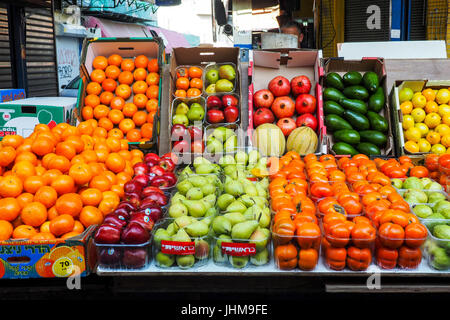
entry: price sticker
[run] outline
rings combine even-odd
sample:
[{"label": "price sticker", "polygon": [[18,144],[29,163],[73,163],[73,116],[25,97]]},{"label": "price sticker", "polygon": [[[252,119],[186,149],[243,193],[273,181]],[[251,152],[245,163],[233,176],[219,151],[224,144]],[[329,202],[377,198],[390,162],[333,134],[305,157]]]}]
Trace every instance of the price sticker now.
[{"label": "price sticker", "polygon": [[58,259],[53,263],[52,270],[53,272],[56,277],[67,277],[71,275],[73,271],[73,263],[71,259],[66,257],[62,257]]}]

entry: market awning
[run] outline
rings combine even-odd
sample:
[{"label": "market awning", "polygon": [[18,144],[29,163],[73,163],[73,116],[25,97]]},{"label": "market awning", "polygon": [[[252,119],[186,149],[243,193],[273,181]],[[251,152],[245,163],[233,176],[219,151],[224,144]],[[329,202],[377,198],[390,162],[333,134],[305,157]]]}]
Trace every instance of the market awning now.
[{"label": "market awning", "polygon": [[102,37],[151,37],[151,31],[155,31],[164,41],[166,52],[170,53],[174,47],[190,47],[196,44],[192,42],[192,37],[188,35],[184,35],[173,31],[157,27],[140,25],[136,24],[117,22],[95,17],[86,17],[84,24],[85,27],[92,28],[100,28]]}]

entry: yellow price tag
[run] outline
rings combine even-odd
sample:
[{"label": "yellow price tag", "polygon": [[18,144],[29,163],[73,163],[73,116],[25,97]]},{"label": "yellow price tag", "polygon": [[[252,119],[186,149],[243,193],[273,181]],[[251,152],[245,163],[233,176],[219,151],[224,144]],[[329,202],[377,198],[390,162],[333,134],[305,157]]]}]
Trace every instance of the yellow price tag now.
[{"label": "yellow price tag", "polygon": [[53,272],[56,277],[67,277],[71,275],[73,271],[73,263],[71,259],[66,257],[62,257],[58,259],[53,263],[52,270]]}]

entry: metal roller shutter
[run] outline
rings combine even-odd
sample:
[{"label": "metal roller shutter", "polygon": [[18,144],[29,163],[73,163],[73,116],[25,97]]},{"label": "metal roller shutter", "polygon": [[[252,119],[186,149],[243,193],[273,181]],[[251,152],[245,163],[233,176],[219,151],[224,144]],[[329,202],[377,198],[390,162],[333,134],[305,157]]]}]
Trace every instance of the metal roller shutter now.
[{"label": "metal roller shutter", "polygon": [[8,12],[6,8],[0,5],[0,88],[13,88],[13,77],[11,65],[11,52],[9,36],[8,17]]},{"label": "metal roller shutter", "polygon": [[409,40],[426,40],[426,0],[411,0],[410,7],[410,17],[409,36]]},{"label": "metal roller shutter", "polygon": [[[354,0],[345,0],[345,42],[355,42],[378,41],[390,41],[390,0],[373,0],[369,2],[368,1]],[[367,12],[368,7],[372,5],[378,6],[380,9],[380,29],[369,29],[367,26],[367,20],[371,14]]]},{"label": "metal roller shutter", "polygon": [[54,26],[53,15],[52,9],[32,8],[25,8],[26,24],[26,62],[28,90],[28,96],[58,96],[58,84],[56,60],[55,49]]}]

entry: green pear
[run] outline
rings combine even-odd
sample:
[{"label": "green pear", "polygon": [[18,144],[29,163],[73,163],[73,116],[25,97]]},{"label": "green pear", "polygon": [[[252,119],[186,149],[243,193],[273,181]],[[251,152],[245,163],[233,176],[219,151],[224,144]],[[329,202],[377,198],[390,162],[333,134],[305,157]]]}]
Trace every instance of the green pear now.
[{"label": "green pear", "polygon": [[222,210],[226,210],[227,206],[231,204],[235,199],[233,195],[227,193],[223,193],[225,194],[222,194],[218,197],[217,202],[218,207]]},{"label": "green pear", "polygon": [[205,113],[204,107],[198,103],[192,103],[186,115],[190,122],[200,121],[203,120]]},{"label": "green pear", "polygon": [[247,209],[247,208],[242,202],[238,200],[235,200],[227,206],[226,211],[227,212],[237,212],[244,213]]},{"label": "green pear", "polygon": [[176,234],[172,236],[172,241],[179,242],[190,242],[191,240],[190,236],[187,233],[184,229],[179,229],[177,233]]},{"label": "green pear", "polygon": [[156,248],[160,249],[161,247],[161,241],[165,240],[166,241],[170,241],[171,239],[171,235],[163,228],[159,228],[154,232],[153,237],[153,243]]},{"label": "green pear", "polygon": [[235,151],[237,147],[237,137],[238,136],[234,135],[230,137],[229,137],[224,144],[224,149],[225,153],[231,153]]},{"label": "green pear", "polygon": [[403,181],[402,180],[397,178],[393,178],[392,180],[391,178],[391,185],[396,188],[398,189],[402,189],[403,183]]},{"label": "green pear", "polygon": [[176,218],[182,216],[187,216],[188,214],[188,210],[186,206],[182,203],[181,202],[177,202],[171,204],[168,211],[168,215],[173,218]]},{"label": "green pear", "polygon": [[266,228],[270,226],[271,218],[270,212],[268,213],[263,210],[261,214],[258,223],[259,221],[259,226],[262,228]]},{"label": "green pear", "polygon": [[212,164],[209,160],[201,156],[199,156],[195,158],[192,164],[194,168],[197,168],[199,165],[204,164]]},{"label": "green pear", "polygon": [[189,110],[189,106],[186,103],[182,102],[178,104],[176,108],[175,114],[182,114],[186,115]]},{"label": "green pear", "polygon": [[213,172],[215,168],[215,166],[211,164],[199,164],[196,169],[196,173],[201,174],[208,174]]},{"label": "green pear", "polygon": [[217,69],[211,69],[207,71],[205,75],[205,80],[206,78],[207,83],[214,84],[219,80],[219,70]]},{"label": "green pear", "polygon": [[258,191],[255,184],[249,180],[245,178],[238,179],[244,187],[244,193],[250,196],[258,196]]},{"label": "green pear", "polygon": [[226,218],[231,222],[232,226],[233,226],[237,223],[242,222],[246,220],[243,214],[239,212],[229,212],[222,215]]},{"label": "green pear", "polygon": [[218,216],[216,217],[215,217],[212,223],[212,229],[216,235],[220,235],[225,234],[227,235],[230,234],[232,227],[231,223],[226,217],[222,216]]},{"label": "green pear", "polygon": [[210,254],[210,247],[208,242],[203,239],[196,239],[195,242],[195,258],[198,260],[203,260],[208,258]]},{"label": "green pear", "polygon": [[176,262],[179,267],[183,269],[187,269],[192,267],[195,263],[195,259],[194,255],[177,255],[176,258]]},{"label": "green pear", "polygon": [[196,187],[189,189],[188,192],[186,194],[186,199],[189,200],[199,200],[203,198],[204,195],[201,189],[202,188]]},{"label": "green pear", "polygon": [[174,114],[172,118],[172,123],[173,125],[177,124],[181,124],[187,127],[189,124],[189,118],[184,114]]},{"label": "green pear", "polygon": [[248,161],[249,157],[247,153],[243,151],[237,151],[234,157],[235,158],[235,162],[243,165],[246,166]]},{"label": "green pear", "polygon": [[206,146],[206,151],[209,153],[214,154],[218,154],[223,152],[223,144],[221,141],[214,137],[210,137],[207,141]]},{"label": "green pear", "polygon": [[248,154],[248,163],[250,164],[254,164],[256,165],[260,158],[260,154],[258,150],[254,149],[255,150],[251,150]]},{"label": "green pear", "polygon": [[253,197],[247,194],[243,194],[239,199],[239,201],[240,201],[248,208],[255,204],[255,200],[254,202]]},{"label": "green pear", "polygon": [[224,142],[229,138],[232,136],[235,136],[235,134],[233,130],[229,128],[225,127],[218,127],[214,129],[211,135],[211,137],[213,137],[217,139],[223,143]]},{"label": "green pear", "polygon": [[446,218],[444,219],[450,219],[450,202],[446,200],[441,200],[437,202],[436,201],[434,208],[434,212],[441,214]]},{"label": "green pear", "polygon": [[201,217],[205,214],[207,209],[208,209],[203,201],[199,200],[183,200],[182,203],[187,207],[189,215],[193,216],[194,217]]},{"label": "green pear", "polygon": [[206,218],[210,218],[215,216],[217,213],[217,209],[214,207],[210,207],[212,208],[209,208],[206,212],[204,216],[204,219],[202,220],[206,220]]},{"label": "green pear", "polygon": [[242,269],[242,268],[246,267],[249,261],[249,256],[231,256],[231,255],[227,258],[229,258],[229,261],[232,266],[238,269]]},{"label": "green pear", "polygon": [[172,222],[172,223],[169,224],[166,229],[167,233],[171,236],[175,235],[179,229],[179,228],[176,224]]},{"label": "green pear", "polygon": [[266,228],[262,228],[258,227],[251,235],[249,241],[249,243],[254,243],[256,247],[256,251],[259,252],[266,248],[267,245],[270,239],[270,230]]},{"label": "green pear", "polygon": [[244,193],[244,189],[241,183],[242,182],[240,182],[236,180],[230,180],[226,182],[224,186],[224,191],[227,193],[232,195],[236,197],[239,196]]},{"label": "green pear", "polygon": [[259,221],[263,213],[263,209],[257,205],[255,204],[250,207],[244,212],[244,216],[246,219],[247,220],[252,220]]},{"label": "green pear", "polygon": [[182,194],[180,192],[176,192],[172,197],[170,200],[171,204],[181,203],[181,200],[186,200],[186,197]]},{"label": "green pear", "polygon": [[158,252],[156,255],[155,259],[158,266],[161,267],[166,267],[166,268],[170,267],[174,264],[175,260],[175,259],[174,255],[167,254],[161,253],[163,252]]},{"label": "green pear", "polygon": [[263,250],[250,257],[250,263],[254,265],[259,266],[267,264],[269,261],[269,252],[267,248],[264,248]]},{"label": "green pear", "polygon": [[438,270],[445,270],[449,268],[450,266],[450,255],[448,254],[447,253],[445,249],[435,245],[430,251],[429,249],[430,258],[432,267]]},{"label": "green pear", "polygon": [[269,204],[269,202],[267,198],[258,196],[254,196],[256,197],[251,197],[252,201],[253,199],[254,204],[258,205],[261,208],[268,208]]},{"label": "green pear", "polygon": [[236,72],[235,68],[231,65],[227,64],[228,65],[222,65],[219,67],[218,74],[220,79],[226,79],[230,81],[232,81],[234,80],[236,76]]},{"label": "green pear", "polygon": [[446,196],[442,193],[438,192],[430,192],[428,195],[428,203],[435,203],[439,202],[443,200],[446,200]]},{"label": "green pear", "polygon": [[232,239],[236,239],[245,240],[249,239],[253,232],[255,231],[259,224],[258,221],[250,220],[242,222],[236,224],[232,227],[231,234]]},{"label": "green pear", "polygon": [[177,189],[182,195],[186,195],[187,192],[194,187],[190,181],[188,180],[184,180],[182,181],[177,183]]},{"label": "green pear", "polygon": [[208,183],[205,177],[204,177],[200,175],[193,175],[188,178],[188,180],[192,185],[194,187],[200,187]]},{"label": "green pear", "polygon": [[187,233],[190,237],[199,238],[207,235],[209,230],[208,224],[207,224],[202,220],[198,220],[191,223],[184,228]]},{"label": "green pear", "polygon": [[230,236],[225,234],[220,234],[216,239],[216,241],[215,246],[221,248],[222,242],[228,243],[232,242],[232,240]]},{"label": "green pear", "polygon": [[201,200],[205,205],[208,209],[209,209],[215,206],[217,198],[215,194],[211,194],[209,195],[208,195]]},{"label": "green pear", "polygon": [[255,185],[255,188],[258,196],[265,198],[269,197],[268,196],[267,189],[262,186],[258,181]]},{"label": "green pear", "polygon": [[203,195],[207,196],[208,195],[215,194],[216,192],[216,187],[212,183],[208,183],[200,187],[201,191],[202,191]]},{"label": "green pear", "polygon": [[238,171],[236,165],[232,164],[225,166],[224,169],[224,174],[229,177],[235,180],[238,178]]},{"label": "green pear", "polygon": [[216,92],[232,92],[234,88],[234,84],[230,81],[226,79],[219,79],[215,84],[215,88]]},{"label": "green pear", "polygon": [[222,252],[222,248],[219,246],[214,246],[213,249],[213,261],[216,263],[223,263],[226,261],[226,257]]},{"label": "green pear", "polygon": [[267,177],[264,178],[258,181],[258,184],[262,186],[263,188],[267,190],[269,186],[270,181],[269,180]]},{"label": "green pear", "polygon": [[208,94],[212,94],[216,93],[215,84],[216,83],[211,83],[213,84],[208,85],[206,89],[205,90],[206,93]]},{"label": "green pear", "polygon": [[181,229],[187,226],[193,222],[192,217],[188,216],[181,216],[176,218],[175,218],[174,222],[178,227],[180,230],[178,230],[178,233]]},{"label": "green pear", "polygon": [[219,165],[223,167],[224,168],[229,165],[234,165],[236,164],[235,157],[234,157],[231,155],[223,155],[219,160]]}]

